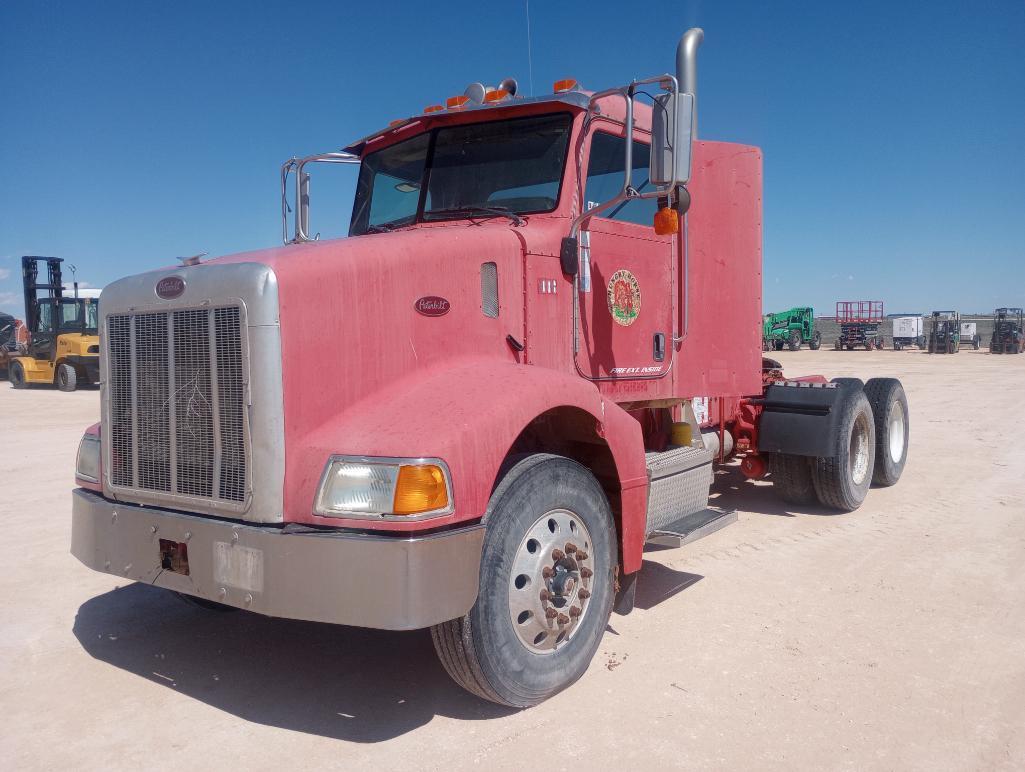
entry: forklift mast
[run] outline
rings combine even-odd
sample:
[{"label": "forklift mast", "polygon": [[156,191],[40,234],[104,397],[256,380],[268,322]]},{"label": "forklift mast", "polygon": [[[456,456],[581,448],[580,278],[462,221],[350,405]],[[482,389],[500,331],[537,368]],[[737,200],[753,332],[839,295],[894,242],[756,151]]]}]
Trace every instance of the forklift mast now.
[{"label": "forklift mast", "polygon": [[[59,303],[63,296],[62,274],[60,265],[63,261],[63,258],[38,256],[22,256],[22,265],[26,326],[30,332],[37,332],[39,318],[37,302],[40,291],[47,293],[46,299],[55,300]],[[47,264],[47,283],[43,284],[38,283],[39,265],[43,260]]]}]

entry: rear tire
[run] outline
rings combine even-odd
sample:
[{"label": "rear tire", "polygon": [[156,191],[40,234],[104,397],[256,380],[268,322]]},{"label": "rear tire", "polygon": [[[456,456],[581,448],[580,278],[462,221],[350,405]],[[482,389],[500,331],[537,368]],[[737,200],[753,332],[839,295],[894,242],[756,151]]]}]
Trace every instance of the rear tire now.
[{"label": "rear tire", "polygon": [[64,392],[72,392],[76,390],[77,384],[77,372],[73,366],[67,363],[61,363],[57,369],[56,378],[58,389]]},{"label": "rear tire", "polygon": [[900,380],[892,378],[872,378],[866,384],[864,390],[871,406],[874,418],[876,441],[875,461],[872,482],[880,486],[892,486],[899,480],[906,462],[909,437],[909,411],[906,396]]},{"label": "rear tire", "polygon": [[788,341],[788,346],[790,351],[798,351],[801,346],[801,335],[797,330],[791,332]]},{"label": "rear tire", "polygon": [[818,350],[821,345],[821,331],[815,331],[812,336],[809,342],[809,346],[810,350]]},{"label": "rear tire", "polygon": [[[600,643],[614,603],[613,578],[617,552],[614,523],[607,497],[591,473],[573,460],[548,454],[535,454],[514,464],[492,495],[485,518],[487,528],[482,555],[478,599],[465,617],[433,626],[430,633],[437,653],[448,674],[463,688],[487,700],[513,707],[534,706],[571,685],[584,674]],[[560,586],[564,595],[556,593],[556,579],[567,579]],[[567,542],[572,542],[577,550],[564,552]],[[542,590],[551,593],[547,599],[540,598]]]},{"label": "rear tire", "polygon": [[13,389],[22,389],[26,388],[26,379],[23,365],[17,361],[13,361],[9,367],[9,379]]},{"label": "rear tire", "polygon": [[816,502],[816,493],[812,478],[812,459],[808,457],[780,453],[770,455],[770,470],[773,486],[784,501],[794,504],[804,505]]},{"label": "rear tire", "polygon": [[863,390],[847,389],[840,404],[841,416],[835,439],[834,453],[830,457],[816,458],[812,470],[814,486],[820,502],[825,506],[847,512],[857,509],[864,500],[872,481],[875,457],[875,426],[871,406]]}]

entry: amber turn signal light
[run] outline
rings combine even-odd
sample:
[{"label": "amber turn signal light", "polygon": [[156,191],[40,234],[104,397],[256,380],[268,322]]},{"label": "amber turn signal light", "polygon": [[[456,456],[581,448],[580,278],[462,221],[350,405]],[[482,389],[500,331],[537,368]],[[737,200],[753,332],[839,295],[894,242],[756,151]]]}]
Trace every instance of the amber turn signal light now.
[{"label": "amber turn signal light", "polygon": [[577,90],[579,89],[579,85],[576,79],[570,78],[566,79],[557,80],[553,85],[553,93],[561,93],[569,91]]},{"label": "amber turn signal light", "polygon": [[658,209],[654,216],[653,227],[657,235],[670,235],[677,234],[679,230],[678,214],[674,209],[667,207]]},{"label": "amber turn signal light", "polygon": [[446,508],[450,504],[445,475],[441,468],[432,464],[426,465],[405,465],[400,468],[395,487],[393,513],[397,515],[412,515]]}]

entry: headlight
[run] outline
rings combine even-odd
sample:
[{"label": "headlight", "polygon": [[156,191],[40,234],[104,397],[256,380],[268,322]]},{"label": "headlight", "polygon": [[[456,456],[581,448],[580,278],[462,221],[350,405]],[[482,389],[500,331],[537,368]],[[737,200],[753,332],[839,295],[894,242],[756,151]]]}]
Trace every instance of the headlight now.
[{"label": "headlight", "polygon": [[327,517],[417,519],[444,515],[453,511],[449,470],[443,460],[431,458],[410,459],[334,456],[329,460],[322,477],[315,504],[315,513]]},{"label": "headlight", "polygon": [[76,464],[76,477],[92,483],[100,483],[100,439],[98,435],[88,434],[83,436],[78,449]]}]

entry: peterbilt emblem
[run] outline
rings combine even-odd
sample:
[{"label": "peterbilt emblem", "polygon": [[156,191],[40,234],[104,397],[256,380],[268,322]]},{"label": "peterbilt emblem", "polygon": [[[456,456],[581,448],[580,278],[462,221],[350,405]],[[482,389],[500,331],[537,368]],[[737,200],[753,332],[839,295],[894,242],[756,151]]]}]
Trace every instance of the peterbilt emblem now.
[{"label": "peterbilt emblem", "polygon": [[181,296],[185,290],[185,282],[180,276],[167,276],[158,281],[155,288],[156,295],[162,299],[169,300],[175,299]]},{"label": "peterbilt emblem", "polygon": [[414,307],[417,312],[423,315],[433,317],[441,316],[447,314],[451,307],[450,303],[447,299],[437,296],[427,296],[419,298],[415,303]]}]

